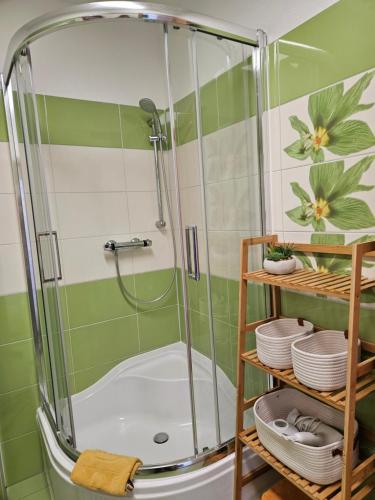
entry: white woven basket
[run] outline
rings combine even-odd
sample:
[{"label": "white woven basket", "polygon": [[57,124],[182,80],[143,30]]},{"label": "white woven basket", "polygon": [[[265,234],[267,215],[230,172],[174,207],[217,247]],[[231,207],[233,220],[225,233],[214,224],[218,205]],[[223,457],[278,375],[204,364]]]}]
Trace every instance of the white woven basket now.
[{"label": "white woven basket", "polygon": [[[344,413],[328,406],[294,389],[287,388],[266,395],[259,398],[254,407],[255,422],[259,438],[263,446],[288,467],[308,480],[318,484],[325,485],[330,484],[340,479],[342,468],[342,459],[341,452],[343,445],[343,441],[320,447],[314,447],[290,441],[275,431],[268,423],[278,418],[285,419],[293,408],[297,408],[303,415],[317,417],[323,422],[341,431],[344,429]],[[355,438],[354,465],[358,462],[358,442]],[[355,421],[355,436],[357,437],[358,425]]]},{"label": "white woven basket", "polygon": [[313,324],[304,320],[299,325],[299,320],[290,318],[276,320],[262,325],[256,328],[256,340],[257,354],[260,361],[267,366],[278,369],[286,369],[292,367],[291,344],[298,339],[313,331]]},{"label": "white woven basket", "polygon": [[330,330],[323,330],[297,340],[292,345],[292,356],[294,373],[300,382],[309,387],[322,391],[329,391],[339,389],[345,386],[346,382],[347,362],[347,340],[342,331]]}]

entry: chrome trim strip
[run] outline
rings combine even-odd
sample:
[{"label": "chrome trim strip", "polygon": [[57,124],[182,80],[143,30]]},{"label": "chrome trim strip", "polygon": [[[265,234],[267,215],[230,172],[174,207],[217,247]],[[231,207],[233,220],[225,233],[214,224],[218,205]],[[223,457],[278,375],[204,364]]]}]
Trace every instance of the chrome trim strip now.
[{"label": "chrome trim strip", "polygon": [[203,140],[202,123],[200,101],[200,91],[197,56],[196,37],[196,31],[192,38],[192,59],[194,78],[196,117],[198,152],[199,173],[201,186],[202,220],[203,234],[205,244],[207,276],[207,291],[208,311],[210,342],[211,360],[213,383],[214,414],[215,420],[215,431],[217,444],[221,443],[221,435],[219,409],[219,405],[216,356],[215,333],[213,322],[213,313],[211,288],[210,252],[208,238],[207,209],[204,168],[203,149]]},{"label": "chrome trim strip", "polygon": [[200,31],[239,42],[257,46],[256,31],[221,20],[166,5],[122,0],[118,1],[108,0],[81,4],[41,16],[29,22],[19,29],[12,38],[8,48],[3,71],[5,84],[7,86],[15,59],[26,45],[49,33],[85,22],[95,22],[120,18],[133,19],[172,24],[187,27],[192,27]]}]

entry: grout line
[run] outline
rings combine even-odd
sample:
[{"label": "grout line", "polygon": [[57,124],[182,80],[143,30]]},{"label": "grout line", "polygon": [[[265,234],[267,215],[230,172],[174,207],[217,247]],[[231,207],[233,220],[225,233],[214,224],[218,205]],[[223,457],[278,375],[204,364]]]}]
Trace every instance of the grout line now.
[{"label": "grout line", "polygon": [[23,437],[29,436],[33,434],[39,435],[38,434],[38,430],[33,430],[35,431],[30,431],[26,433],[20,434],[20,435],[10,439],[6,440],[0,442],[2,446],[3,445],[12,442],[18,439],[25,438]]}]

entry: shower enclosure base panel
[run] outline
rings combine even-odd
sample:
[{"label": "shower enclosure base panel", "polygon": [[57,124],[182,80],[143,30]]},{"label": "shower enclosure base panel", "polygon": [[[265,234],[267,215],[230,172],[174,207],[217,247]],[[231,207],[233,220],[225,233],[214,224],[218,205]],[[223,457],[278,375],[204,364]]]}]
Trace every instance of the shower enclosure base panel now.
[{"label": "shower enclosure base panel", "polygon": [[[96,448],[119,454],[125,454],[140,457],[145,464],[159,464],[178,461],[194,454],[189,394],[189,382],[186,359],[186,344],[179,342],[134,357],[120,363],[95,384],[72,397],[72,403],[78,449]],[[193,350],[193,369],[199,451],[216,446],[211,360]],[[218,384],[222,441],[233,438],[235,422],[235,388],[223,371],[218,367]],[[164,444],[154,443],[154,436],[161,432],[166,433],[169,438]]]}]

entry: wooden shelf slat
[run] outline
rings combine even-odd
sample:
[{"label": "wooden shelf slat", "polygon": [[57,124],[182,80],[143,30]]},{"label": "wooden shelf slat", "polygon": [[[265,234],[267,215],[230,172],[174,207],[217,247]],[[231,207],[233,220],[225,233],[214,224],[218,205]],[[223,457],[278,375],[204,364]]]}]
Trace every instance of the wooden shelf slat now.
[{"label": "wooden shelf slat", "polygon": [[[261,458],[278,472],[285,477],[308,496],[314,500],[341,499],[341,480],[329,485],[320,485],[309,481],[290,469],[275,457],[260,443],[255,426],[253,426],[240,433],[239,438],[242,443],[257,453]],[[364,486],[358,491],[361,486],[371,475],[374,471],[375,454],[359,463],[353,470],[352,476],[353,480],[352,485],[352,499],[365,498],[361,496],[365,491],[367,495],[374,488],[373,484],[369,487]]]},{"label": "wooden shelf slat", "polygon": [[[320,391],[309,388],[298,381],[292,369],[279,370],[271,368],[261,362],[257,356],[255,349],[241,355],[241,359],[250,364],[270,374],[285,383],[333,407],[342,411],[345,411],[346,388],[333,391]],[[368,396],[370,393],[375,392],[375,374],[367,374],[357,379],[356,394],[356,402]]]},{"label": "wooden shelf slat", "polygon": [[[298,270],[288,275],[272,275],[263,270],[243,273],[243,279],[293,290],[308,292],[316,294],[326,295],[348,300],[350,299],[351,275],[346,275],[330,273],[324,273],[308,270]],[[375,280],[371,280],[367,278],[361,278],[361,292],[375,286]]]}]

